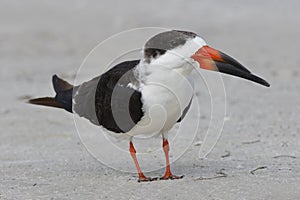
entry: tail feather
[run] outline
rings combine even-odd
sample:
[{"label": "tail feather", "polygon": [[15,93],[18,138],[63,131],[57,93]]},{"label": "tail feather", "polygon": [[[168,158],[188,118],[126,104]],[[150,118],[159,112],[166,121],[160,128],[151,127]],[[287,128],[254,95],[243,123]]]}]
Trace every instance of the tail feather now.
[{"label": "tail feather", "polygon": [[74,86],[60,78],[56,75],[53,75],[52,79],[53,87],[56,93],[56,97],[45,97],[33,99],[29,99],[28,103],[38,105],[53,107],[60,108],[64,109],[70,112],[72,112],[72,101],[73,87]]},{"label": "tail feather", "polygon": [[73,88],[73,85],[72,85],[64,80],[60,78],[56,75],[53,75],[52,80],[53,86],[56,93],[58,93],[64,91],[69,90]]},{"label": "tail feather", "polygon": [[41,98],[31,99],[28,101],[28,103],[38,105],[47,106],[59,108],[65,108],[57,101],[55,100],[57,99],[50,97],[45,97]]}]

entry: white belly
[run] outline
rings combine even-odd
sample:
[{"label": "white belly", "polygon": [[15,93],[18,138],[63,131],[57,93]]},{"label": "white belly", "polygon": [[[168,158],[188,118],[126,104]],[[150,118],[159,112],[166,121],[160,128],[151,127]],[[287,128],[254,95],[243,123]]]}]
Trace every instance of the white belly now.
[{"label": "white belly", "polygon": [[188,105],[193,95],[193,86],[190,80],[185,76],[173,70],[166,73],[161,73],[155,74],[149,77],[141,89],[143,106],[144,111],[144,115],[140,122],[128,133],[133,136],[138,135],[147,135],[152,134],[165,133],[170,130],[177,121],[181,116],[183,111]]}]

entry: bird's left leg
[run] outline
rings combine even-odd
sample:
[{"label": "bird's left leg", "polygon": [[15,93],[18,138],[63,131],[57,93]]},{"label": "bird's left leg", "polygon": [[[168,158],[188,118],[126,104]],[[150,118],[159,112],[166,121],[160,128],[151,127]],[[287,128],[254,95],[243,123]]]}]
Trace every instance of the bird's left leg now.
[{"label": "bird's left leg", "polygon": [[129,146],[129,150],[132,157],[136,166],[137,172],[138,170],[138,175],[139,177],[138,182],[143,182],[157,180],[157,178],[150,178],[145,176],[142,171],[139,165],[138,161],[136,157],[136,151],[131,140],[130,141]]},{"label": "bird's left leg", "polygon": [[167,139],[165,138],[163,138],[163,142],[162,146],[165,154],[166,162],[166,168],[165,175],[159,179],[162,179],[160,180],[175,179],[180,179],[184,177],[182,176],[177,176],[172,174],[171,172],[169,158],[169,143]]}]

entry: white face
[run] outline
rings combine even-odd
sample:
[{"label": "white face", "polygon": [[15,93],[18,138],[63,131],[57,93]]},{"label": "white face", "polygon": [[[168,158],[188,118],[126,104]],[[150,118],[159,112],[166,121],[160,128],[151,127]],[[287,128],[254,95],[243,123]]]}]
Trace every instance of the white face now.
[{"label": "white face", "polygon": [[207,45],[205,41],[197,35],[196,37],[189,40],[183,45],[176,48],[172,50],[169,50],[164,54],[152,60],[150,64],[156,65],[160,65],[164,66],[168,68],[173,68],[171,69],[179,68],[184,66],[188,63],[195,63],[191,56],[195,54],[202,47]]}]

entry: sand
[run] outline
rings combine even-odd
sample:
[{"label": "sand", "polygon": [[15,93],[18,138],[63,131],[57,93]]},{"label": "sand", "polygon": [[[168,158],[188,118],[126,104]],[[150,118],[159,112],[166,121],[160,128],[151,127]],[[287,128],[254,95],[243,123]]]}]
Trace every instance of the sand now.
[{"label": "sand", "polygon": [[[0,126],[0,199],[173,199],[299,199],[300,169],[300,130],[299,117],[300,109],[299,92],[300,88],[299,69],[300,2],[295,0],[285,2],[279,1],[210,1],[110,1],[56,1],[0,1],[0,85],[1,89]],[[172,164],[172,169],[175,174],[186,176],[181,180],[138,183],[136,174],[128,173],[113,169],[95,159],[85,148],[76,131],[72,115],[61,110],[30,106],[24,103],[29,97],[53,95],[51,76],[56,73],[71,82],[83,60],[93,47],[110,36],[129,29],[139,27],[159,27],[192,30],[202,36],[210,45],[231,55],[240,61],[255,73],[263,77],[271,83],[271,87],[267,88],[245,81],[227,76],[223,76],[226,93],[226,111],[225,123],[221,136],[213,150],[203,159],[199,159],[199,150],[201,146],[202,134],[207,128],[209,120],[209,109],[204,109],[198,135],[182,156]],[[130,157],[112,156],[118,166],[133,166]],[[196,94],[204,103],[209,100],[206,92],[201,91],[198,87]],[[197,118],[197,113],[191,111],[190,117],[183,122],[189,127],[190,120]],[[159,176],[163,174],[163,169],[146,173],[150,176]],[[159,163],[163,166],[163,153],[160,149]],[[171,154],[182,147],[174,145],[171,148]],[[157,146],[160,147],[160,140],[156,138]],[[145,160],[144,165],[152,162]],[[117,44],[110,49],[118,48]],[[185,132],[191,131],[186,127]]]}]

